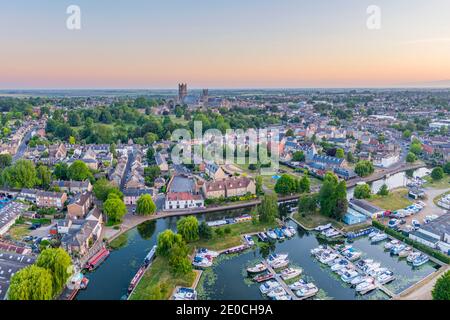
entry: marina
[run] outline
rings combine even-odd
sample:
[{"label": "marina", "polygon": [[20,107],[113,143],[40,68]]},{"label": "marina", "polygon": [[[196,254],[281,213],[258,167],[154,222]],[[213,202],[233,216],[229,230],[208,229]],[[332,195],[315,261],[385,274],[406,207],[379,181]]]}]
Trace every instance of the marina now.
[{"label": "marina", "polygon": [[[324,243],[317,235],[316,231],[306,231],[289,221],[286,225],[287,230],[294,230],[289,239],[286,235],[283,241],[270,240],[269,232],[263,233],[266,237],[256,234],[251,237],[256,245],[249,247],[246,243],[215,258],[213,263],[204,270],[196,289],[196,298],[201,299],[245,299],[258,300],[262,298],[259,286],[268,280],[277,281],[284,281],[269,269],[259,273],[249,274],[247,270],[266,260],[271,254],[289,253],[290,266],[284,268],[301,266],[302,272],[299,280],[293,279],[293,283],[285,284],[289,287],[295,283],[305,285],[301,289],[306,293],[305,297],[296,297],[296,299],[373,299],[389,299],[435,272],[438,267],[433,261],[427,261],[416,269],[404,258],[390,254],[384,247],[388,240],[372,244],[367,232],[353,239],[351,245],[356,251],[361,252],[360,259],[372,259],[380,263],[395,274],[395,280],[364,295],[358,294],[352,286],[346,283],[328,267],[323,266],[310,256],[310,250]],[[90,282],[88,289],[79,291],[76,299],[108,299],[117,300],[127,293],[131,281],[138,271],[144,258],[155,244],[157,234],[166,229],[176,230],[177,217],[160,219],[131,230],[125,234],[126,240],[123,246],[111,252],[107,260],[96,270],[89,274]],[[242,215],[242,212],[222,212],[221,216]],[[292,299],[296,293],[292,288],[289,295]],[[244,277],[235,276],[240,272],[244,273]],[[123,277],[112,277],[119,272]],[[284,292],[290,292],[283,286]],[[199,216],[199,221],[206,218]],[[315,293],[312,297],[306,294]],[[306,285],[310,283],[311,289]]]}]

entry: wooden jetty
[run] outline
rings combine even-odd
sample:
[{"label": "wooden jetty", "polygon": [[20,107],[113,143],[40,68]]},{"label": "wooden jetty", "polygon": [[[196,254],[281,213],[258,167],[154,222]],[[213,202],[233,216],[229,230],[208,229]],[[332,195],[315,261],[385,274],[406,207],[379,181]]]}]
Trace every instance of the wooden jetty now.
[{"label": "wooden jetty", "polygon": [[263,262],[265,266],[266,266],[270,273],[274,274],[275,278],[274,278],[279,284],[280,282],[281,287],[286,291],[289,296],[291,296],[292,300],[302,300],[296,296],[296,295],[289,287],[281,278],[269,264],[264,260]]}]

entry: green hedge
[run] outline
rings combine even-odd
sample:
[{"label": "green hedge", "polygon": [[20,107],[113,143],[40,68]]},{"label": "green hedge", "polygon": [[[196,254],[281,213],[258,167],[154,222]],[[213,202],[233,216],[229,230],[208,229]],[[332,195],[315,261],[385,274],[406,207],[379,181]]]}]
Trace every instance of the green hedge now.
[{"label": "green hedge", "polygon": [[375,220],[373,220],[372,225],[377,228],[383,231],[387,234],[398,239],[415,248],[447,264],[450,264],[450,257],[446,255],[423,244],[413,240],[399,232],[396,231],[390,228]]}]

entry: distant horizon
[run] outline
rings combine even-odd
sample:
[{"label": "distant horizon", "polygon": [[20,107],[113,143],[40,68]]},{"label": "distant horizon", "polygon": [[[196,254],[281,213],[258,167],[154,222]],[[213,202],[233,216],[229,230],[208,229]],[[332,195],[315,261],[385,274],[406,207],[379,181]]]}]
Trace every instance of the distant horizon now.
[{"label": "distant horizon", "polygon": [[[385,88],[450,88],[450,19],[450,0],[379,0],[374,4],[372,0],[320,1],[298,0],[236,0],[218,1],[200,0],[190,1],[182,0],[160,1],[136,0],[132,2],[97,0],[77,0],[76,4],[80,10],[80,29],[72,30],[66,25],[70,15],[66,11],[73,2],[68,0],[54,1],[0,0],[0,36],[2,43],[0,54],[0,90],[103,90],[116,88],[126,90],[168,90],[176,87],[176,82],[185,82],[193,88],[215,88],[219,90],[324,88],[328,89]],[[369,25],[373,16],[377,19],[376,28]],[[374,16],[372,7],[379,9],[379,14]]]}]

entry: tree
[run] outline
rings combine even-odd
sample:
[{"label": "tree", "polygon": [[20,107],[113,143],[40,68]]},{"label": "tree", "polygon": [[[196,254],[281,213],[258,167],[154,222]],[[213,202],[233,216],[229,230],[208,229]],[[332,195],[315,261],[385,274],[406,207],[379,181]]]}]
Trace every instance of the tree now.
[{"label": "tree", "polygon": [[432,170],[431,175],[432,179],[436,181],[439,180],[443,179],[444,175],[444,169],[443,171],[442,167],[437,167]]},{"label": "tree", "polygon": [[344,180],[339,182],[337,186],[335,191],[336,203],[336,207],[333,213],[333,217],[338,220],[341,220],[343,217],[347,212],[348,208],[347,191],[346,183]]},{"label": "tree", "polygon": [[356,162],[355,161],[355,159],[353,154],[350,150],[347,154],[346,158],[347,160],[347,162],[352,163]]},{"label": "tree", "polygon": [[198,229],[199,233],[199,237],[202,239],[208,240],[212,238],[213,234],[212,232],[212,228],[204,221],[200,224]]},{"label": "tree", "polygon": [[41,252],[36,262],[37,266],[47,269],[51,273],[52,277],[53,288],[53,292],[57,293],[61,291],[68,279],[72,273],[72,261],[68,253],[64,249],[60,248],[48,248]]},{"label": "tree", "polygon": [[69,166],[68,171],[68,175],[69,179],[77,181],[83,181],[87,179],[91,179],[93,177],[91,172],[89,168],[83,161],[79,160],[76,160]]},{"label": "tree", "polygon": [[97,180],[93,186],[93,191],[97,199],[101,200],[102,202],[106,201],[110,193],[114,193],[120,196],[118,197],[122,198],[120,190],[115,186],[108,180],[104,178]]},{"label": "tree", "polygon": [[437,280],[434,287],[432,291],[432,294],[433,300],[450,300],[450,271],[447,271],[446,273]]},{"label": "tree", "polygon": [[374,168],[373,163],[367,160],[363,160],[358,162],[355,167],[355,172],[361,177],[365,177],[370,175],[374,172]]},{"label": "tree", "polygon": [[3,185],[13,188],[33,188],[37,182],[36,171],[35,166],[33,162],[28,160],[19,160],[11,166],[7,167],[2,171],[1,178]]},{"label": "tree", "polygon": [[49,171],[48,167],[43,165],[39,165],[36,170],[37,180],[37,184],[42,187],[42,188],[47,189],[49,188],[52,180],[52,176],[50,171]]},{"label": "tree", "polygon": [[199,226],[197,218],[193,216],[189,216],[187,217],[181,218],[177,223],[177,228],[178,232],[183,238],[186,242],[191,242],[195,241],[199,239]]},{"label": "tree", "polygon": [[152,197],[148,194],[143,194],[145,195],[141,195],[137,202],[136,214],[141,215],[150,215],[156,212],[156,206],[153,201]]},{"label": "tree", "polygon": [[299,188],[298,192],[303,193],[309,193],[310,191],[310,185],[311,183],[309,177],[305,175],[299,181]]},{"label": "tree", "polygon": [[294,135],[294,131],[290,128],[286,131],[285,136],[289,137],[293,137]]},{"label": "tree", "polygon": [[389,190],[387,185],[385,184],[383,184],[377,194],[381,196],[385,196],[389,195]]},{"label": "tree", "polygon": [[305,160],[305,155],[303,151],[297,151],[293,154],[292,161],[299,162],[304,162]]},{"label": "tree", "polygon": [[406,158],[406,162],[410,163],[414,163],[417,159],[417,157],[414,153],[410,152],[409,151]]},{"label": "tree", "polygon": [[298,212],[301,213],[306,213],[306,214],[315,212],[317,208],[317,195],[302,195],[299,197],[298,208]]},{"label": "tree", "polygon": [[159,166],[155,165],[151,165],[153,166],[146,167],[144,170],[144,175],[146,184],[151,186],[153,185],[155,180],[161,173]]},{"label": "tree", "polygon": [[17,272],[12,276],[8,292],[8,300],[51,300],[53,296],[52,274],[44,268],[34,265],[30,265]]},{"label": "tree", "polygon": [[172,247],[170,251],[169,258],[169,264],[171,267],[171,272],[176,275],[181,273],[181,275],[190,273],[192,270],[192,265],[190,260],[188,257],[188,247],[183,243],[175,243]]},{"label": "tree", "polygon": [[335,157],[342,159],[346,158],[345,157],[345,154],[343,149],[339,148],[336,151]]},{"label": "tree", "polygon": [[404,139],[408,139],[410,138],[412,134],[410,130],[409,131],[408,129],[403,132],[403,137]]},{"label": "tree", "polygon": [[12,156],[10,154],[6,153],[7,154],[0,154],[0,170],[2,170],[7,167],[11,165],[12,163]]},{"label": "tree", "polygon": [[359,184],[355,187],[354,192],[354,197],[357,199],[369,199],[371,196],[371,189],[369,185],[365,183],[363,184]]},{"label": "tree", "polygon": [[71,145],[75,145],[76,141],[75,137],[71,136],[69,138],[69,144]]},{"label": "tree", "polygon": [[444,166],[443,168],[445,173],[448,174],[450,174],[450,162],[447,162]]},{"label": "tree", "polygon": [[420,154],[422,151],[422,147],[419,141],[418,143],[414,142],[416,143],[412,143],[410,147],[410,152],[414,153],[416,155],[420,155]]},{"label": "tree", "polygon": [[122,217],[127,213],[127,209],[123,201],[115,194],[111,194],[107,197],[109,198],[104,202],[103,206],[103,210],[106,215],[107,215],[108,219],[112,221],[113,223],[117,223],[121,221]]},{"label": "tree", "polygon": [[264,196],[258,208],[259,220],[264,223],[271,223],[275,222],[275,221],[278,216],[278,203],[276,195],[264,195]]},{"label": "tree", "polygon": [[172,248],[175,244],[183,244],[184,242],[182,236],[179,234],[175,234],[172,230],[168,229],[158,234],[157,241],[157,254],[166,257],[168,257]]},{"label": "tree", "polygon": [[150,147],[148,148],[146,153],[147,161],[150,165],[151,164],[155,163],[155,157],[154,159],[155,153],[155,152],[152,146],[148,146]]},{"label": "tree", "polygon": [[331,172],[327,172],[324,177],[324,181],[322,186],[319,192],[318,201],[320,205],[320,210],[321,214],[329,217],[332,216],[336,206],[335,190],[338,184],[338,177]]},{"label": "tree", "polygon": [[263,181],[261,176],[257,176],[255,179],[256,190],[256,194],[259,195],[263,194],[264,193],[263,186]]},{"label": "tree", "polygon": [[60,162],[55,165],[55,167],[53,173],[56,178],[60,180],[68,180],[68,167],[67,163],[61,162]]},{"label": "tree", "polygon": [[292,193],[296,191],[296,183],[294,178],[287,174],[283,174],[277,181],[275,186],[274,188],[275,192],[279,194],[286,195]]}]

